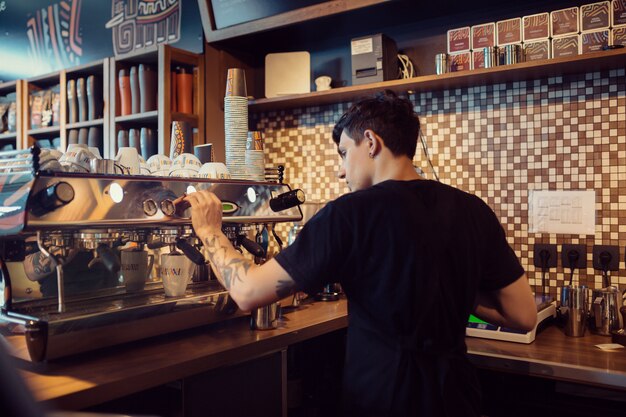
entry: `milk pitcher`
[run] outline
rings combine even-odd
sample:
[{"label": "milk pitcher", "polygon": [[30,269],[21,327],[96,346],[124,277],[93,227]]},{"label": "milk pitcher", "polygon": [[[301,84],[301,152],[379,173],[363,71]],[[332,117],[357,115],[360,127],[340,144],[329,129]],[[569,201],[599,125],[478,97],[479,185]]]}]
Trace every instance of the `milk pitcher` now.
[{"label": "milk pitcher", "polygon": [[578,337],[584,336],[588,315],[588,297],[589,295],[588,288],[584,286],[570,286],[562,287],[561,294],[561,312],[565,319],[565,326],[564,331],[567,336]]},{"label": "milk pitcher", "polygon": [[593,290],[591,302],[590,319],[590,326],[593,332],[602,335],[611,335],[611,331],[618,331],[622,326],[619,311],[622,304],[622,297],[620,292],[616,287],[611,286],[600,289]]}]

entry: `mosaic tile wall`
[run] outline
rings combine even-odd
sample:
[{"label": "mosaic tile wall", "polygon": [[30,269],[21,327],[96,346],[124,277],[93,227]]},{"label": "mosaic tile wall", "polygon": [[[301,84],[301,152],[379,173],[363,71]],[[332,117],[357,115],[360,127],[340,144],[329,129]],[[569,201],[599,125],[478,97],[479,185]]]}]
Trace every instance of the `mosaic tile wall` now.
[{"label": "mosaic tile wall", "polygon": [[[560,244],[584,244],[587,248],[587,268],[575,273],[574,280],[594,288],[602,287],[601,273],[592,268],[592,248],[594,244],[616,245],[620,246],[620,271],[611,274],[613,283],[626,284],[624,253],[626,246],[626,81],[624,69],[609,71],[422,93],[410,96],[422,121],[433,162],[441,181],[477,195],[487,202],[500,218],[510,243],[526,269],[531,283],[536,290],[541,283],[541,271],[533,266],[533,244],[538,243],[558,244],[559,266],[547,273],[551,294],[557,296],[558,288],[569,280],[569,271],[562,268],[560,260]],[[285,164],[288,182],[302,188],[309,200],[328,201],[348,191],[336,175],[339,159],[331,137],[332,125],[348,107],[348,103],[252,115],[253,125],[266,134],[266,163],[273,165]],[[528,190],[596,190],[596,235],[535,234],[528,231]],[[432,179],[431,171],[422,152],[419,148],[414,162]]]}]

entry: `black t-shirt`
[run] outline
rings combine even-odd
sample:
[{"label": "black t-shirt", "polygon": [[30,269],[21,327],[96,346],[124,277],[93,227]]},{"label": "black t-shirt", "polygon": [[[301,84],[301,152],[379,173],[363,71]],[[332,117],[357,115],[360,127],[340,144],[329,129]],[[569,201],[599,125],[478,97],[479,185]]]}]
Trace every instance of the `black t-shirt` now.
[{"label": "black t-shirt", "polygon": [[524,271],[506,240],[504,231],[492,210],[480,198],[437,182],[417,179],[413,181],[386,181],[364,190],[345,195],[328,204],[304,226],[295,242],[276,256],[278,262],[296,282],[299,289],[313,293],[326,283],[340,282],[349,299],[349,324],[343,394],[347,409],[357,415],[382,415],[467,416],[478,415],[480,396],[474,373],[465,356],[465,327],[479,289],[492,290],[502,288],[520,278]]}]

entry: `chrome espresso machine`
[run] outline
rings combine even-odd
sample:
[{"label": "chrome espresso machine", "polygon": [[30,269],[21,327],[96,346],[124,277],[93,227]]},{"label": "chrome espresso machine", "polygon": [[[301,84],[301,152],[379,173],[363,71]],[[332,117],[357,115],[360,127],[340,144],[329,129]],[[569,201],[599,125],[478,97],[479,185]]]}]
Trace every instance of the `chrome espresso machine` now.
[{"label": "chrome espresso machine", "polygon": [[[201,244],[194,234],[188,212],[178,210],[173,201],[185,193],[208,189],[223,201],[223,230],[238,250],[250,252],[258,261],[266,256],[268,243],[272,238],[281,247],[282,242],[274,230],[275,223],[299,221],[303,216],[299,206],[304,200],[304,194],[282,183],[282,171],[278,182],[89,174],[43,171],[39,169],[39,147],[22,151],[6,152],[0,155],[0,332],[12,347],[15,356],[34,362],[52,359],[225,320],[243,314],[212,274],[203,254]],[[120,249],[130,247],[156,254],[179,250],[196,265],[193,279],[183,296],[166,297],[155,266],[141,291],[128,291],[120,277]],[[32,272],[50,272],[43,280],[32,280],[25,272],[28,261]],[[72,266],[81,255],[86,260],[82,270]]]}]

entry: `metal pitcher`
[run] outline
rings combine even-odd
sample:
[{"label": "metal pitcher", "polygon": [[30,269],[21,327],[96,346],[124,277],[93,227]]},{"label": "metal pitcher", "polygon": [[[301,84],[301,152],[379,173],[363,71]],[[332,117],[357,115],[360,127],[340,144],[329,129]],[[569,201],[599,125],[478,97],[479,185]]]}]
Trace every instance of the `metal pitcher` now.
[{"label": "metal pitcher", "polygon": [[592,331],[601,335],[611,335],[611,331],[618,331],[622,326],[619,310],[622,305],[622,295],[616,287],[610,286],[605,288],[593,290],[591,302],[591,309],[590,326]]},{"label": "metal pitcher", "polygon": [[564,286],[561,291],[561,313],[566,319],[564,331],[567,336],[578,337],[584,336],[588,314],[588,288],[584,286]]}]

